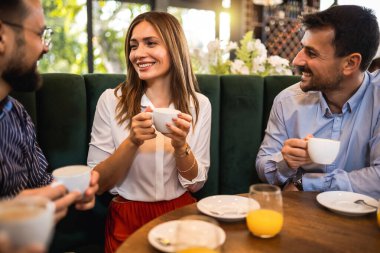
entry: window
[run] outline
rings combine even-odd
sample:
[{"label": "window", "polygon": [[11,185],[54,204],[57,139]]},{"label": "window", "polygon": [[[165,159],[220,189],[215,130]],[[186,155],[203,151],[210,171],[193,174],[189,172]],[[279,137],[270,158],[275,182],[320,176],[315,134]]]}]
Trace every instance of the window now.
[{"label": "window", "polygon": [[87,72],[87,40],[86,25],[87,21],[86,8],[86,4],[85,0],[44,0],[43,3],[47,26],[53,27],[54,33],[52,39],[52,46],[50,52],[43,57],[39,62],[39,70],[42,72],[56,72],[79,73],[83,73]]},{"label": "window", "polygon": [[210,41],[215,40],[215,11],[191,9],[172,7],[168,7],[168,12],[176,17],[180,22],[184,31],[190,49],[195,50],[193,49],[205,50],[207,49],[207,45]]},{"label": "window", "polygon": [[[53,28],[54,32],[51,50],[39,62],[39,71],[44,72],[57,72],[83,74],[88,72],[107,73],[125,73],[125,65],[124,46],[125,34],[131,21],[139,14],[153,9],[150,4],[158,1],[136,0],[87,0],[50,0],[42,0],[47,25]],[[189,44],[190,50],[206,50],[207,44],[218,36],[224,40],[229,40],[230,32],[230,15],[228,11],[231,2],[227,0],[220,0],[220,7],[223,6],[223,12],[217,12],[212,1],[198,1],[168,0],[167,11],[177,17],[182,25]],[[87,12],[91,14],[92,18],[88,20]],[[218,34],[215,30],[220,27]]]},{"label": "window", "polygon": [[146,4],[127,3],[115,1],[93,1],[93,31],[94,35],[93,38],[94,72],[100,73],[124,73],[126,68],[124,51],[125,35],[128,28],[132,20],[139,14],[150,10],[150,6]]}]

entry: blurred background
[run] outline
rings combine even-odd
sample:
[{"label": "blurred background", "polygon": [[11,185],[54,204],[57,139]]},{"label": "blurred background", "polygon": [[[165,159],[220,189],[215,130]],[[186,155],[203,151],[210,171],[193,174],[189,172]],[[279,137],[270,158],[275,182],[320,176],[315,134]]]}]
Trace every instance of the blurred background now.
[{"label": "blurred background", "polygon": [[249,31],[253,31],[253,37],[261,40],[266,47],[269,55],[278,55],[291,61],[299,49],[299,43],[302,35],[297,17],[302,14],[325,9],[334,4],[352,4],[361,5],[372,8],[378,16],[380,9],[374,0],[361,0],[360,2],[352,0],[340,0],[336,1],[328,0],[137,0],[131,1],[119,0],[42,0],[45,12],[47,26],[53,28],[54,32],[51,51],[39,63],[40,72],[60,72],[80,74],[87,73],[125,73],[124,41],[126,31],[132,19],[141,13],[152,10],[156,10],[168,12],[176,16],[184,28],[191,52],[206,52],[208,44],[217,38],[221,41],[233,41],[237,42]]}]

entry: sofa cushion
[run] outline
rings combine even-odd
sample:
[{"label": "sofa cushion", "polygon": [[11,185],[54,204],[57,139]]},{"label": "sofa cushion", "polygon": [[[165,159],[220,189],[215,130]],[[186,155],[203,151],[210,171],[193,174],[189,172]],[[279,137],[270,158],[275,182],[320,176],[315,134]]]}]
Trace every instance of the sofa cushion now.
[{"label": "sofa cushion", "polygon": [[43,86],[37,93],[36,107],[37,109],[37,134],[39,143],[49,162],[49,168],[54,169],[62,166],[74,164],[85,164],[88,150],[88,146],[86,137],[87,125],[87,121],[86,92],[83,77],[79,75],[67,74],[43,74]]},{"label": "sofa cushion", "polygon": [[90,136],[94,117],[95,112],[97,103],[100,96],[105,90],[111,88],[115,88],[119,84],[125,80],[126,76],[123,74],[85,74],[83,76],[85,81],[87,97],[88,123],[89,123],[87,132],[88,140],[90,140]]},{"label": "sofa cushion", "polygon": [[214,195],[218,194],[219,190],[219,131],[220,109],[220,83],[219,76],[213,75],[198,75],[196,76],[200,89],[201,93],[208,97],[210,101],[212,108],[211,136],[210,143],[210,168],[208,174],[208,179],[203,187],[200,191],[195,194],[195,197],[199,199],[206,196]]},{"label": "sofa cushion", "polygon": [[264,87],[263,78],[256,76],[249,76],[227,75],[221,77],[221,109],[220,134],[221,138],[220,143],[220,194],[234,194],[247,192],[250,185],[259,181],[255,168],[255,159],[261,142],[263,106],[263,93]]}]

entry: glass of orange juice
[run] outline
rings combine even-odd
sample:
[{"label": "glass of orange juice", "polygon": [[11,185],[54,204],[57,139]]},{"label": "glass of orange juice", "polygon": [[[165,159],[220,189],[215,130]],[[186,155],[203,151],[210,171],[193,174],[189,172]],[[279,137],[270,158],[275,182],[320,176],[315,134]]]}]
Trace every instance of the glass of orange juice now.
[{"label": "glass of orange juice", "polygon": [[247,224],[248,228],[253,235],[263,238],[269,238],[273,237],[278,234],[281,230],[283,225],[283,218],[282,199],[281,190],[278,186],[267,184],[256,184],[250,186],[249,197],[250,198],[249,205],[249,210],[246,219]]},{"label": "glass of orange juice", "polygon": [[379,198],[378,204],[377,215],[377,219],[378,225],[380,228],[380,200]]},{"label": "glass of orange juice", "polygon": [[217,221],[213,218],[202,215],[190,215],[182,218],[178,221],[176,230],[175,253],[221,253],[221,242],[225,239],[221,238],[224,232],[219,226]]}]

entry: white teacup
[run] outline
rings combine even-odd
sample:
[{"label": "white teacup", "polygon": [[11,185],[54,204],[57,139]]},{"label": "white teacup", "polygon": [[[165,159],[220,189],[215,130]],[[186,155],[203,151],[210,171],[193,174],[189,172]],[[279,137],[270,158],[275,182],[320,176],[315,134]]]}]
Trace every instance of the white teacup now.
[{"label": "white teacup", "polygon": [[79,191],[83,194],[88,187],[89,187],[91,176],[91,168],[87,166],[83,165],[71,165],[73,166],[68,166],[60,168],[57,169],[52,172],[53,176],[57,181],[61,183],[67,188],[69,192],[75,191]]},{"label": "white teacup", "polygon": [[317,138],[310,138],[308,141],[308,152],[311,159],[314,163],[323,164],[325,165],[333,163],[339,151],[340,145],[340,141],[333,140],[329,139]]},{"label": "white teacup", "polygon": [[173,118],[177,118],[180,111],[175,109],[169,108],[155,108],[152,113],[153,117],[153,122],[156,129],[158,131],[162,133],[171,133],[171,130],[165,125],[168,123],[172,123]]},{"label": "white teacup", "polygon": [[39,196],[23,196],[10,200],[0,201],[0,231],[4,231],[6,233],[14,247],[21,247],[33,244],[39,244],[47,247],[50,242],[52,236],[54,225],[54,220],[55,204],[46,198]]}]

